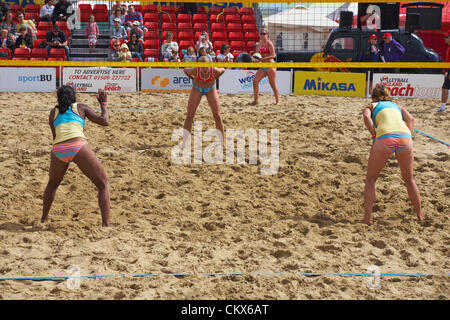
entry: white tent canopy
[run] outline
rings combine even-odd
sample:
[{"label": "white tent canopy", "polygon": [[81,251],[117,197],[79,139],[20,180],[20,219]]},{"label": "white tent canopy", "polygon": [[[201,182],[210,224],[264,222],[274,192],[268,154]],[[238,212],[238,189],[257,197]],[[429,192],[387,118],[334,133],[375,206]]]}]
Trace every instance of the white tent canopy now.
[{"label": "white tent canopy", "polygon": [[[326,41],[331,30],[340,25],[334,20],[339,20],[339,11],[352,11],[357,15],[357,3],[318,3],[307,7],[303,5],[299,5],[295,7],[270,16],[264,19],[264,24],[267,28],[271,39],[282,38],[282,46],[283,50],[308,50],[313,51],[320,50]],[[278,40],[278,48],[280,44]]]}]

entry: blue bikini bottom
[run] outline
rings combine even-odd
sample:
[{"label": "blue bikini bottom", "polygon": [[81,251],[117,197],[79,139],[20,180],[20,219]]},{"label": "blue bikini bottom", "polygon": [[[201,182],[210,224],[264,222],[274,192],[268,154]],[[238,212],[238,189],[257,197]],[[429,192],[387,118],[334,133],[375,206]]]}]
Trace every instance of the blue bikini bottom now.
[{"label": "blue bikini bottom", "polygon": [[194,84],[193,83],[193,87],[200,91],[200,92],[202,95],[206,95],[209,91],[215,87],[216,87],[216,84],[215,84],[212,86],[208,88],[202,88]]}]

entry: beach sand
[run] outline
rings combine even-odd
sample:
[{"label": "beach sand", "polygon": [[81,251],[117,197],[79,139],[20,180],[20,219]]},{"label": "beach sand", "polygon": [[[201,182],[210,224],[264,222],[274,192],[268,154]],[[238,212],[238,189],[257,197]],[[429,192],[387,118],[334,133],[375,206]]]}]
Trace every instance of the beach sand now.
[{"label": "beach sand", "polygon": [[[371,141],[360,112],[369,99],[314,96],[282,96],[277,107],[271,95],[261,95],[259,106],[251,106],[252,95],[220,95],[225,128],[279,130],[279,171],[273,175],[260,175],[263,164],[175,164],[171,159],[172,148],[178,143],[171,140],[172,133],[183,126],[188,93],[142,93],[109,95],[110,127],[102,127],[87,121],[85,131],[91,147],[105,168],[110,183],[112,228],[102,228],[95,187],[72,163],[54,200],[48,224],[41,224],[43,192],[47,182],[51,145],[51,132],[48,125],[49,110],[56,104],[56,94],[26,93],[0,93],[1,137],[0,171],[0,278],[68,276],[67,267],[76,266],[81,276],[112,275],[104,278],[81,278],[79,289],[69,289],[67,280],[31,281],[0,281],[0,299],[449,299],[450,246],[450,148],[417,132],[413,133],[415,152],[415,178],[422,197],[422,205],[426,220],[419,224],[410,202],[396,160],[392,157],[382,172],[376,186],[376,200],[372,227],[356,223],[363,217],[363,187]],[[407,108],[416,119],[416,129],[450,143],[450,112],[434,113],[438,100],[394,100]],[[366,273],[370,266],[377,266],[381,273],[431,274],[425,277],[383,276],[378,289],[368,288],[369,277],[330,275],[325,273]],[[215,127],[207,101],[203,98],[195,120],[202,121],[203,131]],[[78,94],[78,101],[99,109],[94,94]],[[320,273],[312,278],[298,273]],[[131,277],[138,274],[151,274],[155,276]]]}]

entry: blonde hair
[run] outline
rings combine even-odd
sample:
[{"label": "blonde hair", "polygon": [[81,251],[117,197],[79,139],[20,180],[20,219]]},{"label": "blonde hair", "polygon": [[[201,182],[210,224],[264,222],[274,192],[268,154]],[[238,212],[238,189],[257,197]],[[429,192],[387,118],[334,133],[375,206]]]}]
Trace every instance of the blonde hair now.
[{"label": "blonde hair", "polygon": [[198,62],[211,62],[208,56],[201,56],[198,60]]},{"label": "blonde hair", "polygon": [[389,100],[390,96],[390,93],[389,88],[381,84],[377,84],[373,90],[372,93],[372,98],[377,101],[382,101]]}]

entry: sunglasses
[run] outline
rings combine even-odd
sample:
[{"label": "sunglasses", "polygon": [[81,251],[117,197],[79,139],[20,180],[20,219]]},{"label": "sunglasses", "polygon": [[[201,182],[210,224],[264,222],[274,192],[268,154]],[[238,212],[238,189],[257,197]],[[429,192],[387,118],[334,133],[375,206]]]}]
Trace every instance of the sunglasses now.
[{"label": "sunglasses", "polygon": [[262,35],[267,35],[267,33],[259,33]]},{"label": "sunglasses", "polygon": [[121,45],[112,45],[115,47],[119,47]]}]

